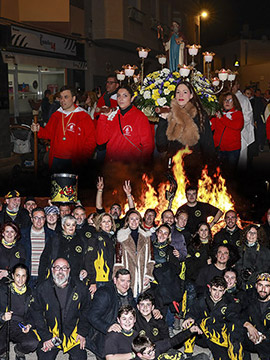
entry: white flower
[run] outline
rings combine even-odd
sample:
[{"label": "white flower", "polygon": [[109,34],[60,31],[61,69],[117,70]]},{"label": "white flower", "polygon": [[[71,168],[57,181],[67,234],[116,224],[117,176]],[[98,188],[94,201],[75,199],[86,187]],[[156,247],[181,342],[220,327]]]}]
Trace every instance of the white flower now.
[{"label": "white flower", "polygon": [[157,78],[155,81],[155,83],[159,85],[160,84],[164,81],[160,78]]},{"label": "white flower", "polygon": [[164,89],[164,94],[167,95],[171,94],[170,93],[170,90],[167,88]]},{"label": "white flower", "polygon": [[157,103],[161,106],[164,106],[166,103],[167,102],[166,98],[162,97],[157,99]]},{"label": "white flower", "polygon": [[161,73],[166,74],[164,75],[168,75],[170,72],[171,71],[167,68],[163,68],[165,69],[162,69]]},{"label": "white flower", "polygon": [[144,99],[150,99],[151,97],[151,92],[149,91],[145,91],[143,95]]},{"label": "white flower", "polygon": [[174,82],[174,78],[169,78],[170,83],[171,82]]}]

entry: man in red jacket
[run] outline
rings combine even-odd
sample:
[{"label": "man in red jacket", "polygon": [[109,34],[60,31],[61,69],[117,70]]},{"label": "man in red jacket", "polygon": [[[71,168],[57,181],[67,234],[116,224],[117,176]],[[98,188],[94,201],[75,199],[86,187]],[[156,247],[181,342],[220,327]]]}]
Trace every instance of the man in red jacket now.
[{"label": "man in red jacket", "polygon": [[37,131],[39,138],[50,140],[49,166],[53,172],[57,173],[62,172],[68,172],[86,163],[92,156],[96,146],[95,133],[95,129],[91,118],[85,110],[75,105],[75,99],[76,99],[74,90],[68,86],[63,86],[60,90],[60,103],[61,107],[54,113],[52,115],[44,129],[38,124],[32,124],[31,129],[33,132]]}]

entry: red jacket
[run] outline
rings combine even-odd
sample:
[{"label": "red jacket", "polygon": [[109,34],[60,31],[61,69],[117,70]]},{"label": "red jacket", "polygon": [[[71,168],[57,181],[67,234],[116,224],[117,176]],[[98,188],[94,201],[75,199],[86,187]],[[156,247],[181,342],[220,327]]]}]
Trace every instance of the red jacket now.
[{"label": "red jacket", "polygon": [[[49,166],[51,167],[54,156],[55,157],[72,160],[73,165],[80,164],[90,158],[91,158],[96,147],[95,130],[93,122],[91,118],[86,111],[79,107],[76,107],[67,128],[66,125],[71,115],[66,116],[61,106],[51,117],[45,128],[39,128],[38,137],[44,139],[49,139],[50,141]],[[64,114],[64,129],[66,128],[65,135],[64,135],[63,130],[62,117]],[[63,141],[64,136],[67,139]]]},{"label": "red jacket", "polygon": [[241,149],[241,131],[244,125],[244,121],[242,112],[232,108],[229,112],[224,112],[221,118],[217,117],[211,118],[211,128],[214,132],[213,138],[215,147],[220,146],[220,151],[232,151]]},{"label": "red jacket", "polygon": [[[102,144],[107,143],[106,150],[106,161],[118,161],[131,162],[150,159],[154,149],[154,139],[148,119],[141,111],[134,106],[123,116],[121,114],[119,109],[115,116],[109,121],[107,116],[103,114],[100,115],[97,125],[97,143]],[[119,115],[123,133],[121,133],[119,122]]]},{"label": "red jacket", "polygon": [[269,140],[270,142],[270,115],[269,115],[266,121],[266,132],[267,140]]}]

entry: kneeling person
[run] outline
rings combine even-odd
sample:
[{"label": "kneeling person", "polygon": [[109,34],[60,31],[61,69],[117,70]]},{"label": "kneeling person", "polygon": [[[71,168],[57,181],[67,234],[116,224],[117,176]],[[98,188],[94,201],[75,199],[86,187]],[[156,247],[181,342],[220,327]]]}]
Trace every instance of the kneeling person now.
[{"label": "kneeling person", "polygon": [[[10,326],[9,341],[16,343],[15,348],[16,360],[25,360],[25,355],[36,350],[39,342],[35,334],[31,329],[32,325],[28,310],[32,297],[32,293],[31,288],[26,285],[28,278],[28,268],[23,264],[16,264],[12,271],[13,282],[9,285],[10,289],[5,284],[1,284],[0,291],[0,359],[2,360],[6,359],[7,343],[6,345],[7,335],[7,330],[8,320]],[[8,302],[9,295],[8,294],[10,290],[10,305]]]},{"label": "kneeling person", "polygon": [[110,328],[105,340],[105,350],[106,360],[127,360],[131,359],[135,357],[132,351],[132,340],[136,337],[137,333],[134,329],[134,325],[136,320],[136,312],[134,308],[130,305],[123,305],[119,310],[117,320],[118,324],[114,324],[114,326]]},{"label": "kneeling person", "polygon": [[137,303],[137,311],[135,328],[139,333],[147,336],[151,341],[155,343],[157,341],[162,339],[169,338],[169,334],[168,327],[165,320],[160,318],[156,320],[152,312],[154,309],[154,299],[152,295],[146,292],[139,295]]}]

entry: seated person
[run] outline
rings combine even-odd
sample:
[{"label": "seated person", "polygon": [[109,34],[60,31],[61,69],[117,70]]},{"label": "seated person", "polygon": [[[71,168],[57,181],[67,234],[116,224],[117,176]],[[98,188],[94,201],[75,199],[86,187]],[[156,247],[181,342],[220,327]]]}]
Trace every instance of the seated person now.
[{"label": "seated person", "polygon": [[137,302],[137,308],[135,328],[138,333],[145,335],[150,338],[151,341],[155,343],[156,341],[170,337],[169,336],[168,327],[164,319],[155,319],[152,312],[154,309],[154,299],[152,295],[146,292],[139,295]]},{"label": "seated person", "polygon": [[244,327],[246,330],[243,345],[245,350],[257,353],[261,360],[270,360],[270,273],[260,273],[257,277],[255,288],[249,290],[250,293],[248,297],[248,306],[244,313]]},{"label": "seated person", "polygon": [[[201,297],[195,300],[188,312],[185,320],[182,325],[185,330],[195,323],[199,325],[203,333],[202,337],[196,337],[196,341],[200,346],[207,347],[211,350],[214,360],[239,359],[239,355],[242,351],[242,346],[239,340],[242,335],[241,321],[238,322],[241,307],[239,303],[226,293],[227,283],[223,277],[216,276],[211,280],[208,293]],[[189,354],[193,353],[194,338],[186,342],[185,347],[185,352]]]},{"label": "seated person", "polygon": [[114,324],[114,326],[109,329],[105,341],[105,352],[106,360],[128,360],[133,358],[132,349],[132,343],[133,339],[137,336],[137,332],[134,330],[134,326],[136,319],[136,312],[134,308],[130,305],[125,305],[120,308],[118,313],[117,320],[118,324]]},{"label": "seated person", "polygon": [[[135,359],[150,360],[160,359],[158,360],[166,359],[184,359],[184,355],[180,352],[176,353],[177,352],[171,348],[178,346],[179,347],[192,333],[197,332],[201,332],[198,326],[193,325],[190,329],[179,333],[172,338],[161,340],[154,344],[147,336],[139,334],[133,341],[132,348],[135,354]],[[210,360],[207,354],[202,353],[194,356],[189,357],[188,359],[197,360]]]},{"label": "seated person", "polygon": [[[137,337],[137,332],[133,329],[136,319],[135,314],[135,310],[129,305],[125,305],[120,308],[117,320],[119,324],[114,324],[114,328],[109,331],[106,337],[105,344],[105,348],[106,360],[129,360],[135,358],[136,354],[132,352],[132,341]],[[165,342],[166,346],[165,351],[172,347],[177,345],[182,342],[190,336],[192,332],[200,332],[199,328],[193,325],[190,329],[175,336],[174,342],[168,338],[164,340],[159,340],[157,344]]]},{"label": "seated person", "polygon": [[[31,329],[32,326],[28,310],[32,296],[31,288],[26,286],[29,272],[27,267],[23,264],[18,263],[12,268],[12,274],[13,282],[9,285],[11,289],[5,284],[1,284],[0,291],[0,360],[7,358],[6,354],[7,348],[6,349],[7,330],[8,320],[10,328],[9,340],[15,343],[15,348],[16,360],[25,360],[25,355],[36,350],[39,342],[35,334]],[[10,298],[10,305],[8,302],[8,292],[11,291]]]}]

